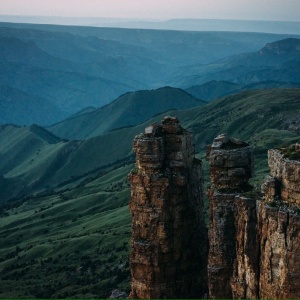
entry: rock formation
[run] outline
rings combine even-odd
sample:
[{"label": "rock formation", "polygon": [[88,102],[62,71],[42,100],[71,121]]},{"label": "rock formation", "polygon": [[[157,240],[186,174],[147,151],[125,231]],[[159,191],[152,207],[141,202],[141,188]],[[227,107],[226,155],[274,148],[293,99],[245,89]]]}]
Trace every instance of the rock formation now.
[{"label": "rock formation", "polygon": [[251,187],[246,184],[251,175],[252,163],[251,148],[245,143],[229,138],[224,134],[215,139],[208,151],[208,156],[210,167],[211,187],[208,192],[210,203],[210,214],[209,237],[210,248],[208,258],[208,277],[209,297],[214,298],[295,298],[300,297],[300,288],[299,284],[300,274],[300,218],[299,214],[300,184],[300,161],[287,159],[285,153],[292,157],[300,157],[299,148],[297,144],[288,149],[274,150],[269,150],[269,164],[271,171],[271,176],[267,176],[262,186],[262,198],[256,192],[249,198]]},{"label": "rock formation", "polygon": [[145,129],[145,133],[136,137],[134,141],[137,168],[129,176],[131,187],[131,196],[130,207],[132,219],[132,232],[130,261],[132,281],[130,298],[190,298],[203,296],[208,286],[209,298],[300,298],[300,142],[286,149],[268,150],[270,175],[265,178],[260,192],[253,189],[248,183],[252,173],[253,164],[252,149],[247,143],[222,135],[218,136],[208,148],[207,157],[209,161],[211,185],[207,192],[209,199],[209,225],[208,240],[202,216],[203,205],[202,190],[203,175],[200,161],[195,160],[193,147],[190,133],[183,129],[176,118],[165,117],[161,125],[155,124]]},{"label": "rock formation", "polygon": [[260,239],[260,278],[259,285],[261,298],[300,298],[300,189],[300,160],[299,143],[286,149],[277,149],[268,151],[268,158],[271,175],[266,177],[261,189],[264,194],[263,200],[258,202],[258,225],[257,227]]},{"label": "rock formation", "polygon": [[255,227],[256,227],[256,201],[239,195],[249,189],[248,181],[252,174],[252,148],[247,144],[238,140],[230,139],[225,135],[220,135],[214,141],[207,154],[210,166],[210,174],[211,186],[208,193],[210,203],[209,210],[209,242],[208,269],[208,284],[210,297],[215,298],[255,298],[258,296],[257,291],[257,254],[258,252]]},{"label": "rock formation", "polygon": [[132,230],[130,262],[132,280],[130,298],[199,298],[206,292],[207,274],[206,275],[207,236],[202,215],[203,206],[202,189],[202,183],[203,179],[201,161],[194,159],[194,148],[192,144],[190,133],[183,129],[176,118],[167,117],[162,121],[162,125],[155,124],[145,129],[145,133],[138,136],[134,140],[134,150],[136,154],[136,169],[128,176],[131,184],[131,195],[130,208],[132,220]]}]

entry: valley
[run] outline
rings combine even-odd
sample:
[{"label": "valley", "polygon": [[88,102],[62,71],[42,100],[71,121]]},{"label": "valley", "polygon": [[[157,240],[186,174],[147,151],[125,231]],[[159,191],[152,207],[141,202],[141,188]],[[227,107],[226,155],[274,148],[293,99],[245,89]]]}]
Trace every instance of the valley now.
[{"label": "valley", "polygon": [[130,196],[130,188],[127,176],[135,166],[135,157],[132,150],[133,138],[148,126],[163,119],[166,115],[178,117],[182,126],[193,134],[196,156],[203,161],[205,185],[209,185],[206,148],[218,134],[225,133],[248,142],[253,147],[255,168],[251,183],[258,191],[264,176],[268,174],[267,149],[286,146],[300,141],[300,47],[300,36],[283,34],[216,32],[189,32],[45,25],[0,23],[0,218],[0,298],[108,298],[112,290],[117,288],[128,293],[130,278],[128,258],[131,229],[128,203]]}]

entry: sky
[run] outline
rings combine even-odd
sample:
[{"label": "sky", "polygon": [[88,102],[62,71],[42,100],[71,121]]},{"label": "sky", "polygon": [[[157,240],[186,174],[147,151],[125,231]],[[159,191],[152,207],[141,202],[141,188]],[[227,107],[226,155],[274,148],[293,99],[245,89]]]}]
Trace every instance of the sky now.
[{"label": "sky", "polygon": [[300,0],[0,0],[0,15],[50,16],[77,17],[94,17],[117,18],[131,18],[151,20],[161,20],[177,18],[218,19],[253,20],[300,21]]}]

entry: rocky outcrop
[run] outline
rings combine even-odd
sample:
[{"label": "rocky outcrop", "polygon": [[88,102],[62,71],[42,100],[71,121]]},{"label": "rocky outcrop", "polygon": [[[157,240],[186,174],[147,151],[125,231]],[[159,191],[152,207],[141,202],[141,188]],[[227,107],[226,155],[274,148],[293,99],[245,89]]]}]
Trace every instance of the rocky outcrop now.
[{"label": "rocky outcrop", "polygon": [[291,158],[300,157],[297,151],[299,151],[298,144],[285,149],[273,149],[268,151],[268,158],[271,175],[266,177],[262,186],[263,200],[258,201],[258,224],[257,228],[260,238],[260,283],[260,298],[300,298],[300,288],[299,284],[300,274],[300,209],[300,161]]},{"label": "rocky outcrop", "polygon": [[[128,176],[131,183],[131,196],[130,207],[132,219],[132,232],[130,260],[132,280],[130,298],[190,298],[203,296],[208,286],[209,298],[259,298],[272,299],[300,297],[300,169],[300,142],[286,149],[269,150],[270,175],[266,176],[260,193],[247,184],[252,174],[253,161],[251,148],[247,143],[221,135],[217,137],[207,151],[207,159],[209,160],[211,185],[207,192],[209,199],[209,221],[208,242],[202,216],[203,205],[202,190],[202,173],[201,162],[194,159],[191,135],[180,126],[176,118],[166,117],[161,125],[155,124],[145,129],[145,133],[135,137],[134,148],[138,167]],[[207,246],[209,247],[207,262]]]},{"label": "rocky outcrop", "polygon": [[268,155],[269,159],[270,175],[266,177],[262,186],[262,196],[249,197],[247,182],[251,175],[252,166],[251,149],[246,143],[227,138],[224,134],[215,139],[208,152],[210,167],[211,187],[209,191],[210,205],[210,215],[209,236],[210,248],[208,258],[208,284],[210,297],[215,298],[298,298],[300,294],[299,280],[300,276],[300,218],[299,214],[300,186],[300,161],[293,159],[299,157],[299,143],[286,149],[269,150]]},{"label": "rocky outcrop", "polygon": [[155,124],[145,129],[145,133],[136,137],[134,141],[134,150],[136,154],[136,169],[128,176],[131,184],[131,195],[130,208],[132,220],[132,231],[130,261],[131,275],[132,279],[130,298],[199,298],[206,292],[207,274],[206,270],[207,262],[207,236],[202,215],[203,206],[202,189],[202,183],[203,179],[201,161],[195,160],[193,147],[190,133],[183,129],[176,118],[167,117],[162,121],[162,125]]},{"label": "rocky outcrop", "polygon": [[[291,151],[289,152],[284,149],[272,149],[268,151],[268,160],[270,169],[271,177],[276,182],[277,194],[275,197],[278,196],[284,204],[291,206],[300,206],[300,161],[291,159],[288,158]],[[294,152],[297,152],[298,144],[291,147]],[[265,199],[270,202],[274,200],[274,195],[270,198]],[[287,153],[285,156],[285,151]],[[290,156],[293,157],[293,155]]]},{"label": "rocky outcrop", "polygon": [[258,227],[260,239],[260,271],[259,292],[260,298],[276,299],[295,299],[300,297],[300,288],[299,284],[300,272],[300,216],[293,211],[286,210],[280,207],[272,207],[267,205],[263,202],[259,202],[258,210],[259,214],[259,220]]},{"label": "rocky outcrop", "polygon": [[256,298],[258,290],[257,288],[258,266],[257,262],[258,248],[256,233],[256,201],[239,195],[249,189],[248,181],[252,173],[252,150],[249,145],[241,141],[229,138],[225,135],[219,135],[208,149],[207,157],[209,161],[211,186],[208,193],[210,203],[209,210],[209,216],[210,220],[209,229],[208,281],[209,292],[210,298]]}]

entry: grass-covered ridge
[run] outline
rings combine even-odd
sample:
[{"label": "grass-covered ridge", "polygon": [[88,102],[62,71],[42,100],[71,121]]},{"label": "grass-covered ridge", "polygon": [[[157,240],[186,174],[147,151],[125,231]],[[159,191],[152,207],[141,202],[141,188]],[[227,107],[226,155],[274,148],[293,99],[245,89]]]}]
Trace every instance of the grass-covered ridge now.
[{"label": "grass-covered ridge", "polygon": [[128,93],[124,94],[114,101],[109,104],[97,109],[84,113],[78,114],[48,128],[53,133],[63,138],[74,139],[85,139],[89,137],[97,136],[122,127],[128,127],[137,125],[160,113],[173,109],[186,109],[206,104],[207,103],[192,96],[181,89],[169,87],[163,87],[155,90],[146,90]]}]

